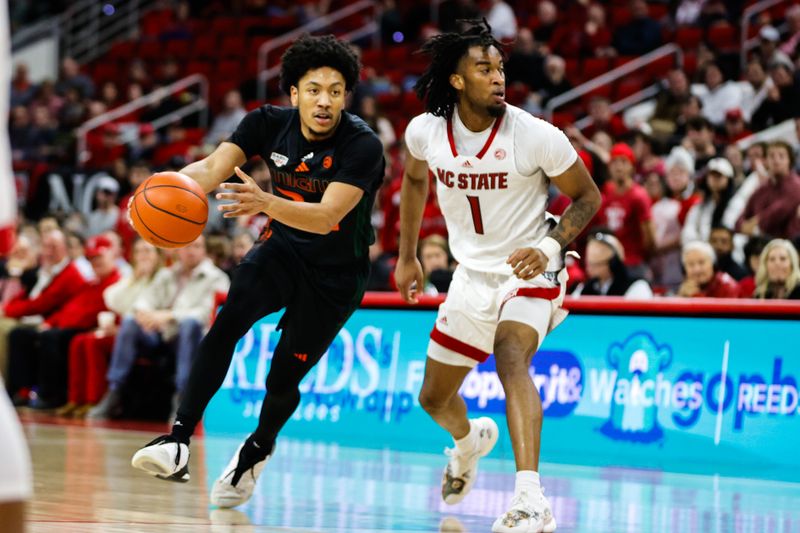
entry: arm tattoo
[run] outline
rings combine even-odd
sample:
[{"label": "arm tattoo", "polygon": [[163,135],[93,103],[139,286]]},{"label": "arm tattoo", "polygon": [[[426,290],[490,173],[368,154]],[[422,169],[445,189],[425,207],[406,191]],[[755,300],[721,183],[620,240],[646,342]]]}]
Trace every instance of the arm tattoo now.
[{"label": "arm tattoo", "polygon": [[579,197],[573,201],[561,217],[559,223],[548,235],[554,239],[561,245],[562,249],[575,239],[592,219],[599,208],[599,203],[583,197]]}]

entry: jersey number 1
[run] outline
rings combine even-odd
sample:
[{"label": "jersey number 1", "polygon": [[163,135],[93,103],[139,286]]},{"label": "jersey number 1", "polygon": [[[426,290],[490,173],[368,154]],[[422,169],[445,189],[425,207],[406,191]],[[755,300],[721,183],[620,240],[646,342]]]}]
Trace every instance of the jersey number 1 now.
[{"label": "jersey number 1", "polygon": [[484,234],[484,230],[481,211],[479,197],[475,196],[468,196],[466,197],[469,202],[474,226],[475,232],[478,234]]}]

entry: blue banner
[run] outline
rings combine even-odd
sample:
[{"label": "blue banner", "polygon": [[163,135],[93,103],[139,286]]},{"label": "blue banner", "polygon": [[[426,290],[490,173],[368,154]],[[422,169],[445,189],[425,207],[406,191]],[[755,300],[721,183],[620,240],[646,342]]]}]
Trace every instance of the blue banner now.
[{"label": "blue banner", "polygon": [[[541,459],[545,461],[658,467],[691,470],[755,468],[754,475],[779,476],[785,466],[800,467],[800,454],[795,453],[800,437],[798,385],[800,362],[795,344],[800,328],[795,321],[773,320],[579,315],[571,316],[548,337],[533,360],[530,373],[541,395],[545,416]],[[447,434],[432,422],[416,401],[423,378],[428,335],[435,318],[435,311],[363,309],[355,313],[321,361],[301,385],[302,401],[282,434],[355,446],[434,451],[451,444]],[[255,427],[265,391],[264,384],[279,333],[275,330],[279,314],[263,319],[238,343],[225,383],[206,411],[206,432],[246,434]],[[505,396],[492,358],[469,373],[460,391],[473,416],[493,416],[500,424],[502,437],[493,455],[511,458],[511,447],[505,427]]]}]

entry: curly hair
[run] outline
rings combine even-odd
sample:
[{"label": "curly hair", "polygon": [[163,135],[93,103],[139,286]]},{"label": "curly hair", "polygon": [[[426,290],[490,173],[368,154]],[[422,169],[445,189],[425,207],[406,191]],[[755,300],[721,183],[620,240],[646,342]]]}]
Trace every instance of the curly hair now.
[{"label": "curly hair", "polygon": [[281,59],[280,88],[288,95],[292,86],[297,86],[301,78],[310,70],[325,67],[329,67],[341,73],[345,81],[345,89],[350,92],[358,82],[361,67],[358,57],[349,45],[331,35],[315,37],[305,33],[299,38],[286,50]]},{"label": "curly hair", "polygon": [[467,28],[462,33],[446,33],[435,36],[425,42],[417,53],[425,53],[431,55],[431,64],[415,84],[414,89],[419,99],[425,102],[425,110],[436,116],[447,117],[451,115],[458,97],[456,89],[449,82],[449,76],[456,71],[459,61],[468,51],[470,47],[479,46],[485,50],[493,46],[505,57],[502,45],[491,35],[491,29],[487,20],[466,20]]}]

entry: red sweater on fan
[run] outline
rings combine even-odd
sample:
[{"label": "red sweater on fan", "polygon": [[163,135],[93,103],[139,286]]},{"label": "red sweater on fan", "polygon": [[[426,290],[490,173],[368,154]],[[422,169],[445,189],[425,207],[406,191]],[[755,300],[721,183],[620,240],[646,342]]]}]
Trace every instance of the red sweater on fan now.
[{"label": "red sweater on fan", "polygon": [[104,289],[120,280],[120,273],[116,269],[105,278],[88,284],[83,290],[71,299],[57,311],[48,317],[45,321],[50,327],[64,329],[89,329],[97,326],[97,314],[107,310],[103,297]]},{"label": "red sweater on fan", "polygon": [[56,311],[85,287],[87,283],[73,262],[70,262],[36,298],[30,299],[25,295],[18,296],[7,303],[3,309],[5,316],[12,318],[19,318],[24,316],[41,315],[47,317]]}]

